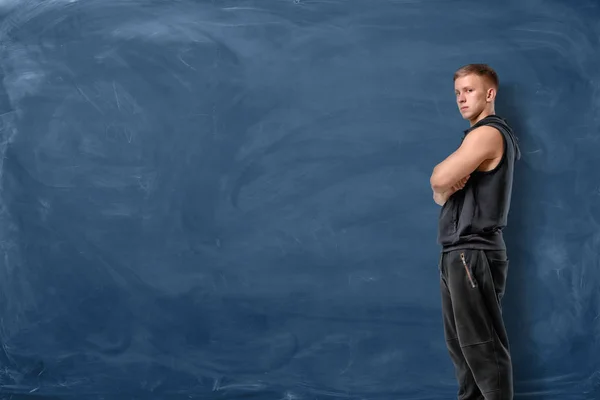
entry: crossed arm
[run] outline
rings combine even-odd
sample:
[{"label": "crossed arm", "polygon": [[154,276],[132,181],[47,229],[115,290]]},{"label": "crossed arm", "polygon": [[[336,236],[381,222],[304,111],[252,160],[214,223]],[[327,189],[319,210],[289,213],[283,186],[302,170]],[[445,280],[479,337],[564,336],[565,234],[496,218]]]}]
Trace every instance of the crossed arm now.
[{"label": "crossed arm", "polygon": [[439,205],[443,205],[453,193],[463,188],[470,176],[484,161],[495,158],[503,145],[503,140],[501,135],[495,128],[488,126],[483,126],[474,130],[467,135],[459,148],[434,168],[430,180],[434,201]]}]

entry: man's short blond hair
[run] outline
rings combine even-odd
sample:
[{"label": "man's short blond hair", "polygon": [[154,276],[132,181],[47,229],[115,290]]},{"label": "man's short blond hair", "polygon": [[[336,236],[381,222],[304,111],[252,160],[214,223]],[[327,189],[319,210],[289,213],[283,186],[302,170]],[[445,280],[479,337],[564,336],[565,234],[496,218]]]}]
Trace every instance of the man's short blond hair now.
[{"label": "man's short blond hair", "polygon": [[473,74],[484,77],[486,79],[491,83],[496,90],[498,89],[499,85],[499,79],[497,74],[495,70],[486,64],[480,64],[474,63],[472,64],[468,64],[461,67],[454,73],[454,81],[458,78],[466,75]]}]

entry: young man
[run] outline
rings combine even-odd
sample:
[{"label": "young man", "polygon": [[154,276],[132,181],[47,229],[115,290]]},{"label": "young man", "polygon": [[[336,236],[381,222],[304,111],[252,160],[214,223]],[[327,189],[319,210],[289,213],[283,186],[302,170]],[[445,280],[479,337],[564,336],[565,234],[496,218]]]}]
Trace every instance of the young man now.
[{"label": "young man", "polygon": [[520,153],[516,138],[505,120],[495,115],[494,101],[498,90],[498,78],[496,72],[486,64],[469,64],[459,69],[454,76],[456,100],[462,117],[470,122],[470,128],[465,130],[460,147],[434,168],[430,180],[434,201],[441,206],[438,230],[438,241],[442,247],[439,267],[442,302],[444,334],[451,359],[454,365],[459,387],[458,400],[509,400],[513,398],[512,366],[507,335],[502,316],[501,303],[505,288],[508,260],[502,229],[506,227],[511,198],[514,164]]}]

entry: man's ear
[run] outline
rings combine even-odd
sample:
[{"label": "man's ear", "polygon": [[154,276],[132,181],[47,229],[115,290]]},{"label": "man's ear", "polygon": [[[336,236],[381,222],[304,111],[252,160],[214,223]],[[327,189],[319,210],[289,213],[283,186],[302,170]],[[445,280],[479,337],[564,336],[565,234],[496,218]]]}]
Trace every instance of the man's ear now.
[{"label": "man's ear", "polygon": [[494,101],[496,94],[496,90],[492,87],[487,90],[486,100],[487,102],[491,102]]}]

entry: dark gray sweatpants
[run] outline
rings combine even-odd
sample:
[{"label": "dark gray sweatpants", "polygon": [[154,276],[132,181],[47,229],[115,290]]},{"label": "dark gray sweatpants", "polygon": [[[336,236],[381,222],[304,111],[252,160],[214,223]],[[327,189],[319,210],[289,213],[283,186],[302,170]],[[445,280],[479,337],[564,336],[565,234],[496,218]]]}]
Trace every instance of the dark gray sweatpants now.
[{"label": "dark gray sweatpants", "polygon": [[459,387],[458,400],[513,400],[513,387],[512,366],[507,335],[502,316],[501,303],[505,288],[508,264],[506,251],[497,251],[464,249],[442,253],[440,261],[440,279],[444,332],[448,350],[454,366]]}]

